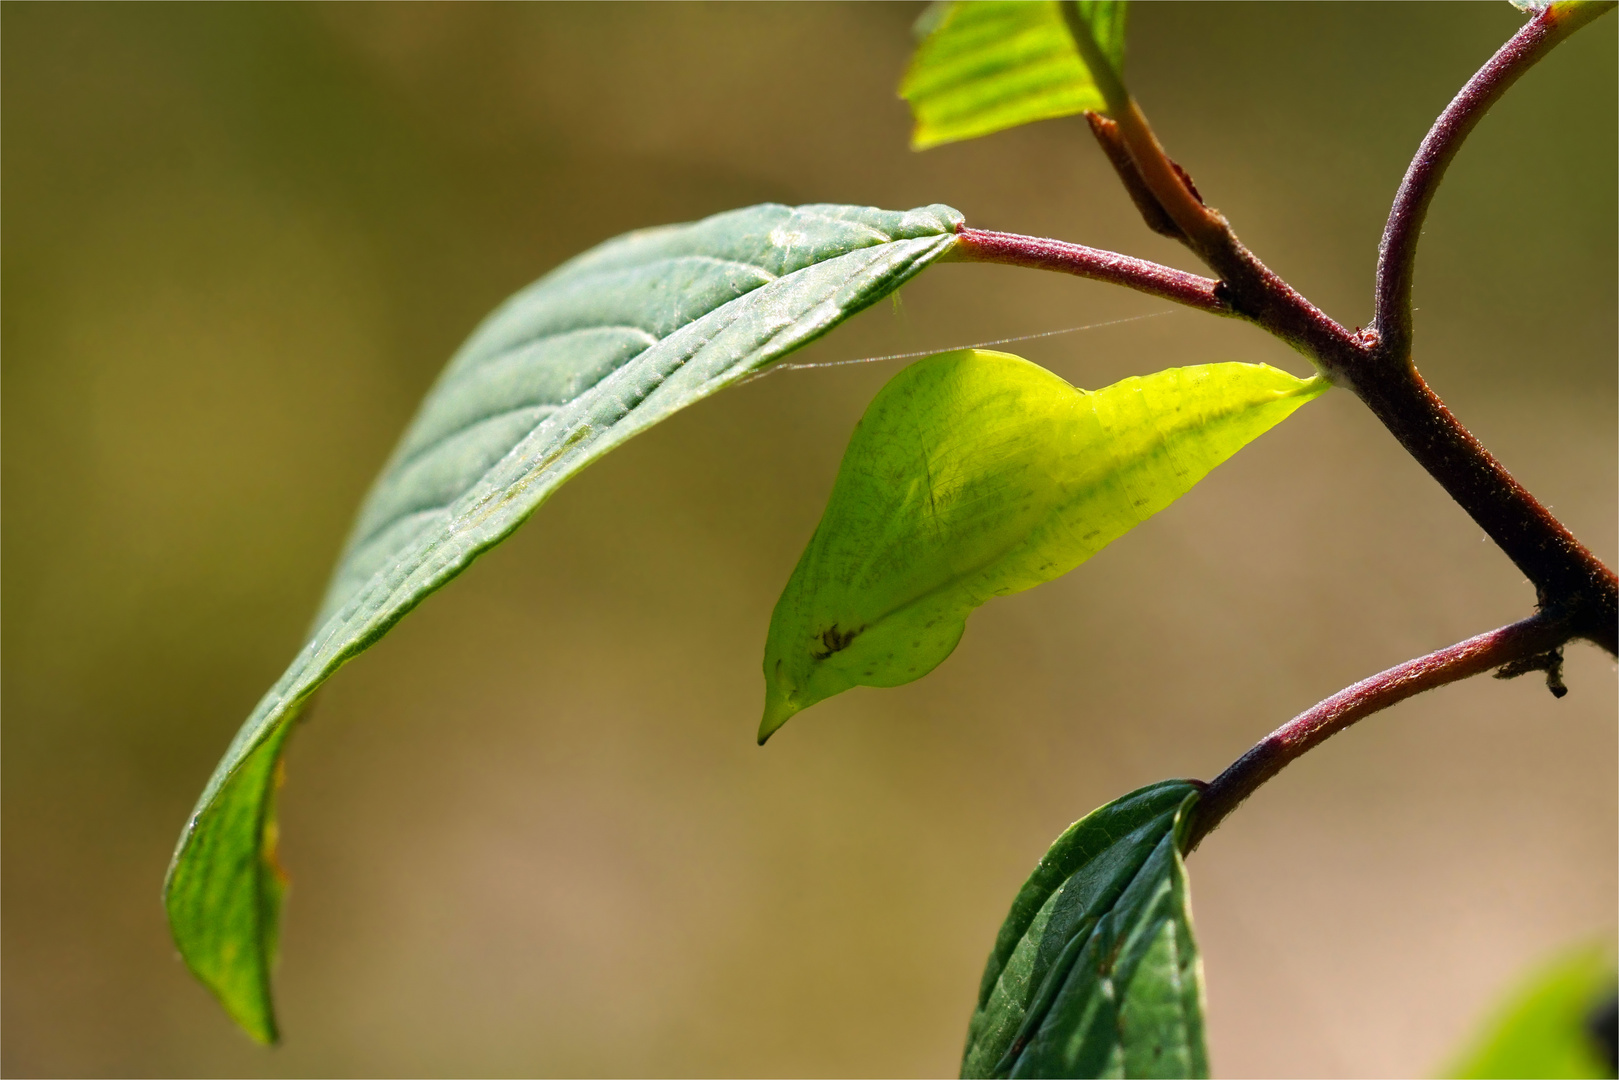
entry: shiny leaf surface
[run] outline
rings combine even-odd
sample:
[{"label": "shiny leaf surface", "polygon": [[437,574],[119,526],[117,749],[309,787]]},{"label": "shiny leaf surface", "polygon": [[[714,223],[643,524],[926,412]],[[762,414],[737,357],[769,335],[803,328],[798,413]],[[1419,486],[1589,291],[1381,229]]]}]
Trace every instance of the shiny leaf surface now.
[{"label": "shiny leaf surface", "polygon": [[386,633],[400,617],[522,524],[563,482],[604,453],[674,412],[747,376],[814,339],[903,284],[950,249],[961,215],[943,205],[896,213],[862,207],[762,205],[683,225],[631,233],[584,253],[513,296],[472,333],[433,388],[365,501],[305,647],[245,722],[209,782],[179,842],[164,889],[175,941],[186,961],[248,1032],[265,1043],[277,1038],[269,978],[282,888],[274,857],[273,797],[278,760],[288,727],[323,680]]},{"label": "shiny leaf surface", "polygon": [[1052,846],[1015,898],[986,966],[962,1064],[963,1077],[1207,1077],[1201,961],[1192,931],[1186,874],[1179,847],[1200,789],[1188,781],[1168,781],[1143,788],[1095,811],[1070,827]]}]

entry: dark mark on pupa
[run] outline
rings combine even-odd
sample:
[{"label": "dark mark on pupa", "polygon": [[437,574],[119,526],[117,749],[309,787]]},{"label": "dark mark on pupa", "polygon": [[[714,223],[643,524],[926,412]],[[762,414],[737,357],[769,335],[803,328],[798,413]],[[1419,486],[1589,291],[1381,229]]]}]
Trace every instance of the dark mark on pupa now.
[{"label": "dark mark on pupa", "polygon": [[858,628],[848,631],[840,631],[839,626],[835,624],[820,635],[820,642],[824,647],[824,651],[812,651],[812,656],[816,659],[825,659],[833,654],[843,650],[863,631],[864,627]]}]

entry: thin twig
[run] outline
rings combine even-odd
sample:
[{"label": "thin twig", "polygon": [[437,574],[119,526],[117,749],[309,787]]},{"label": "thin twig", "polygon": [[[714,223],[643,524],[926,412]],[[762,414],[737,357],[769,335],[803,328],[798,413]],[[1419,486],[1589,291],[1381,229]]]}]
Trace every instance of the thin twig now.
[{"label": "thin twig", "polygon": [[1088,24],[1073,0],[1058,4],[1072,39],[1104,98],[1123,144],[1143,185],[1183,234],[1182,239],[1199,258],[1220,276],[1221,298],[1239,315],[1258,324],[1305,355],[1333,382],[1345,381],[1342,358],[1356,355],[1367,347],[1367,341],[1330,319],[1267,267],[1243,245],[1223,215],[1203,202],[1161,145],[1144,114],[1098,46]]},{"label": "thin twig", "polygon": [[1201,202],[1186,185],[1156,137],[1141,110],[1098,45],[1089,25],[1073,0],[1067,0],[1058,5],[1075,46],[1103,97],[1124,146],[1133,160],[1140,178],[1172,221],[1178,226],[1190,247],[1201,254],[1203,247],[1219,243],[1221,235],[1229,231],[1224,218]]},{"label": "thin twig", "polygon": [[961,227],[957,230],[958,241],[948,257],[953,260],[999,263],[1061,272],[1119,285],[1225,317],[1235,313],[1219,296],[1217,281],[1141,259],[1062,241]]},{"label": "thin twig", "polygon": [[1396,666],[1348,687],[1291,720],[1266,737],[1207,785],[1200,800],[1186,848],[1189,852],[1254,791],[1311,748],[1368,716],[1425,691],[1556,649],[1571,636],[1571,626],[1561,612],[1544,611],[1518,622]]},{"label": "thin twig", "polygon": [[1473,128],[1504,91],[1568,35],[1616,6],[1609,2],[1550,6],[1522,27],[1466,84],[1432,126],[1407,170],[1388,217],[1380,247],[1374,322],[1366,350],[1341,358],[1349,384],[1403,446],[1473,518],[1535,586],[1541,605],[1555,604],[1569,609],[1577,634],[1619,654],[1619,579],[1495,459],[1448,409],[1418,373],[1410,355],[1413,334],[1411,298],[1416,252],[1423,220],[1446,169]]},{"label": "thin twig", "polygon": [[1384,347],[1397,356],[1409,356],[1413,329],[1411,301],[1417,247],[1426,214],[1442,178],[1463,143],[1486,112],[1519,77],[1574,31],[1615,7],[1615,2],[1549,6],[1526,24],[1468,81],[1437,119],[1422,142],[1403,179],[1388,218],[1380,245],[1375,301],[1375,326]]}]

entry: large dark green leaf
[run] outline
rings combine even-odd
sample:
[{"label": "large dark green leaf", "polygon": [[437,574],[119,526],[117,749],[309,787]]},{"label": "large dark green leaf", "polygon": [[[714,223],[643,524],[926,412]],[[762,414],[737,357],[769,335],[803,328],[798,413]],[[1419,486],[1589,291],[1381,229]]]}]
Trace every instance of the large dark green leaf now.
[{"label": "large dark green leaf", "polygon": [[1187,881],[1179,847],[1200,789],[1189,781],[1167,781],[1141,789],[1095,811],[1069,828],[1054,844],[1017,895],[986,966],[961,1068],[963,1077],[1205,1077],[1209,1072],[1204,1038],[1202,969],[1191,926]]},{"label": "large dark green leaf", "polygon": [[[917,29],[923,35],[900,87],[900,95],[910,103],[915,120],[911,146],[917,150],[980,136],[1035,121],[1106,108],[1093,75],[1082,60],[1055,0],[954,0],[931,9]],[[1076,12],[1117,74],[1123,68],[1126,4],[1121,0],[1081,0]]]},{"label": "large dark green leaf", "polygon": [[267,1042],[277,1038],[269,981],[282,884],[274,859],[273,791],[285,733],[303,705],[328,676],[386,633],[399,618],[521,524],[562,483],[600,455],[674,412],[776,361],[902,285],[950,249],[961,217],[949,207],[933,206],[902,213],[861,207],[765,205],[723,214],[696,223],[630,233],[581,255],[512,297],[481,325],[447,366],[365,501],[305,647],[248,718],[209,781],[176,849],[164,895],[176,942],[187,962],[250,1035]]}]

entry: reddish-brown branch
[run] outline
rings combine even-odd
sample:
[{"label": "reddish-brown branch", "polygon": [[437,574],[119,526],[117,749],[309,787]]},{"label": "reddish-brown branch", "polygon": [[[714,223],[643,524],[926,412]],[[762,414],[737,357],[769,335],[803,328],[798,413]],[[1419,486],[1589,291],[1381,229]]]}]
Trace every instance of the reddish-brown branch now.
[{"label": "reddish-brown branch", "polygon": [[1129,162],[1111,156],[1135,199],[1153,198],[1190,247],[1221,279],[1216,281],[1110,252],[1055,241],[962,228],[956,257],[1054,270],[1118,284],[1218,314],[1242,317],[1295,347],[1333,380],[1352,389],[1400,442],[1491,537],[1536,586],[1540,610],[1535,616],[1390,669],[1336,694],[1270,734],[1205,788],[1187,850],[1191,849],[1247,797],[1297,757],[1355,722],[1417,693],[1518,661],[1556,672],[1556,659],[1545,655],[1582,636],[1619,655],[1619,580],[1493,458],[1432,392],[1410,361],[1412,269],[1423,217],[1446,167],[1481,116],[1519,76],[1569,33],[1619,4],[1610,0],[1585,6],[1555,5],[1534,18],[1476,74],[1432,128],[1407,172],[1386,227],[1380,251],[1375,327],[1353,334],[1316,308],[1246,249],[1221,214],[1203,205],[1157,142],[1144,117],[1096,48],[1082,19],[1063,4],[1077,46],[1097,77],[1118,127],[1096,132],[1108,150],[1127,150]]},{"label": "reddish-brown branch", "polygon": [[1541,612],[1527,619],[1402,664],[1357,683],[1323,701],[1270,734],[1207,785],[1199,801],[1186,850],[1191,850],[1254,791],[1307,751],[1361,719],[1419,693],[1559,648],[1570,636],[1570,627],[1561,612]]},{"label": "reddish-brown branch", "polygon": [[1535,585],[1541,603],[1556,603],[1569,609],[1577,634],[1619,654],[1619,579],[1579,541],[1478,442],[1444,405],[1410,364],[1393,362],[1386,346],[1373,335],[1354,335],[1314,307],[1237,244],[1243,266],[1239,284],[1215,280],[1113,252],[1054,240],[963,227],[951,258],[1051,270],[1115,284],[1216,314],[1243,317],[1295,347],[1336,381],[1349,385],[1407,450],[1478,523]]},{"label": "reddish-brown branch", "polygon": [[1619,653],[1619,578],[1584,546],[1476,440],[1421,378],[1410,358],[1413,333],[1411,298],[1417,246],[1425,215],[1446,169],[1469,134],[1492,105],[1526,71],[1575,30],[1617,6],[1611,2],[1551,6],[1528,22],[1472,77],[1432,126],[1409,166],[1388,217],[1379,252],[1375,321],[1365,351],[1344,357],[1346,380],[1406,449],[1434,476],[1536,586],[1539,602],[1567,608],[1577,634]]},{"label": "reddish-brown branch", "polygon": [[1403,179],[1388,218],[1379,251],[1374,324],[1384,347],[1397,356],[1409,356],[1413,330],[1411,300],[1417,247],[1425,216],[1443,175],[1468,135],[1491,107],[1514,82],[1569,34],[1616,6],[1611,2],[1576,5],[1552,5],[1524,25],[1468,82],[1437,119],[1420,146]]},{"label": "reddish-brown branch", "polygon": [[1120,141],[1143,184],[1194,250],[1199,250],[1203,241],[1229,231],[1222,216],[1203,205],[1183,179],[1183,175],[1165,153],[1139,107],[1096,42],[1086,18],[1081,15],[1075,2],[1059,3],[1059,9],[1079,54],[1107,105],[1107,109],[1116,124]]},{"label": "reddish-brown branch", "polygon": [[1619,654],[1619,579],[1495,459],[1448,409],[1411,365],[1390,366],[1377,378],[1356,381],[1357,394],[1403,446],[1470,515],[1535,586],[1540,604],[1566,609],[1574,635],[1589,639],[1612,654]]},{"label": "reddish-brown branch", "polygon": [[[1553,7],[1532,19],[1473,77],[1432,128],[1407,173],[1384,234],[1377,287],[1378,321],[1374,329],[1353,334],[1319,310],[1254,256],[1217,212],[1201,206],[1182,183],[1132,99],[1108,70],[1100,81],[1118,125],[1118,134],[1145,186],[1185,234],[1188,245],[1221,278],[1218,282],[1116,254],[1048,240],[963,229],[963,256],[1056,270],[1112,282],[1214,312],[1240,316],[1293,346],[1338,384],[1349,387],[1535,585],[1539,602],[1566,611],[1576,634],[1619,654],[1619,578],[1587,549],[1486,450],[1424,382],[1410,361],[1410,279],[1422,218],[1446,166],[1476,122],[1510,84],[1572,31],[1616,5],[1608,3]],[[1096,52],[1082,19],[1063,5],[1081,53]],[[1086,59],[1106,67],[1099,53]]]},{"label": "reddish-brown branch", "polygon": [[1222,298],[1241,316],[1260,325],[1312,359],[1330,377],[1342,377],[1337,368],[1339,355],[1358,352],[1365,343],[1313,306],[1244,247],[1222,214],[1202,201],[1188,181],[1187,175],[1165,152],[1142,111],[1097,45],[1087,22],[1072,0],[1059,4],[1072,40],[1103,96],[1116,129],[1117,140],[1127,155],[1144,192],[1131,191],[1133,199],[1143,192],[1153,198],[1192,251],[1220,276]]},{"label": "reddish-brown branch", "polygon": [[1155,263],[1096,248],[1048,239],[962,227],[957,230],[958,240],[951,254],[951,259],[1005,264],[1055,271],[1119,285],[1219,315],[1233,315],[1232,308],[1219,297],[1217,281]]}]

